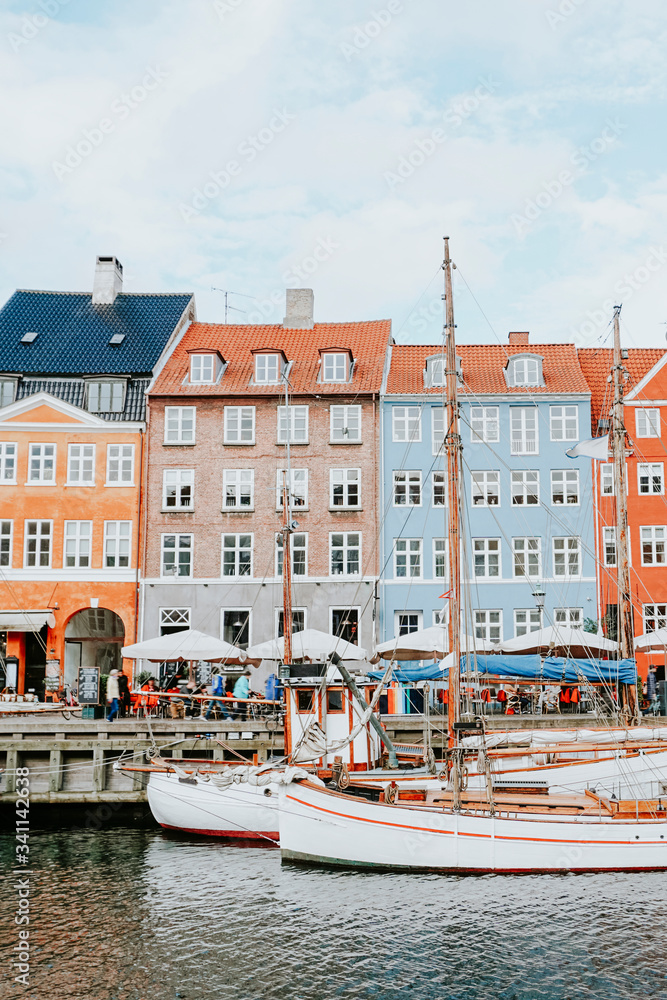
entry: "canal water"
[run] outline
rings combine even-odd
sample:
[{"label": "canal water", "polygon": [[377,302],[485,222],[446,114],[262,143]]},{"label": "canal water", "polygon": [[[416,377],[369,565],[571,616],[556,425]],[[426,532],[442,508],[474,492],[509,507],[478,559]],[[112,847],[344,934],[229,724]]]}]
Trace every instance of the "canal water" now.
[{"label": "canal water", "polygon": [[0,863],[3,873],[0,906],[1,1000],[209,1000],[380,1000],[398,998],[423,1000],[562,1000],[667,997],[667,874],[507,877],[463,877],[337,872],[281,865],[279,851],[267,846],[243,846],[146,830],[120,828],[93,832],[78,830],[33,832],[31,839],[31,937],[34,948],[29,988],[13,982],[8,958],[16,941],[14,880],[10,879],[15,841],[8,835],[0,836]]}]

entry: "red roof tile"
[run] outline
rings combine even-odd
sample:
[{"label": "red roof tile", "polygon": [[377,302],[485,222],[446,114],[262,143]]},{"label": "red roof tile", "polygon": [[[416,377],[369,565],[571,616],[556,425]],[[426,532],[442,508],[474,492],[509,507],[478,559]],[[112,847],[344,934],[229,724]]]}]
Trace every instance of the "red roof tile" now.
[{"label": "red roof tile", "polygon": [[[591,390],[591,418],[593,435],[598,436],[598,421],[601,416],[608,416],[612,399],[611,388],[607,380],[610,374],[613,361],[613,351],[609,348],[585,348],[578,351],[580,365]],[[630,375],[625,388],[626,393],[639,383],[642,379],[665,354],[665,350],[661,348],[628,349],[628,358],[623,362]]]},{"label": "red roof tile", "polygon": [[[150,395],[182,394],[206,396],[235,395],[275,395],[284,391],[281,385],[252,385],[254,366],[252,350],[260,346],[270,350],[282,350],[292,365],[289,378],[292,394],[305,393],[332,394],[380,393],[387,347],[391,336],[391,320],[366,322],[334,323],[315,323],[313,329],[286,329],[281,325],[232,325],[192,323],[158,377]],[[189,369],[189,351],[217,350],[226,359],[227,366],[219,383],[212,385],[191,385],[185,382]],[[340,350],[350,348],[355,362],[351,382],[336,384],[318,382],[320,367],[320,348],[327,348],[337,344]]]},{"label": "red roof tile", "polygon": [[[457,355],[461,358],[463,381],[460,390],[462,394],[506,393],[524,395],[528,392],[532,395],[558,392],[573,393],[588,393],[589,389],[578,361],[576,349],[573,344],[514,344],[510,345],[457,345]],[[442,393],[442,388],[425,388],[423,372],[426,366],[426,359],[440,353],[437,345],[393,345],[391,352],[391,362],[386,393]],[[545,385],[536,387],[508,387],[503,373],[510,356],[528,353],[543,357],[543,374]]]}]

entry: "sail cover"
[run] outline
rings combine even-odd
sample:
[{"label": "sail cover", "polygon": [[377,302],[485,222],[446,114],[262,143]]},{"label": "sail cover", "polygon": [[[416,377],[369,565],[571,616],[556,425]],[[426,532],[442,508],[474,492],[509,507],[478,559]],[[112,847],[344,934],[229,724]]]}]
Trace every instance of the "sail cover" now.
[{"label": "sail cover", "polygon": [[[461,656],[461,669],[498,677],[514,677],[558,681],[564,683],[578,683],[585,679],[594,682],[635,684],[637,679],[636,663],[633,658],[620,660],[580,659],[568,659],[557,657],[548,657],[543,660],[538,654],[520,655],[502,655]],[[393,674],[394,679],[405,683],[448,678],[449,669],[438,664],[428,664],[423,668],[397,668]],[[368,675],[376,679],[382,677],[382,672],[372,671]]]}]

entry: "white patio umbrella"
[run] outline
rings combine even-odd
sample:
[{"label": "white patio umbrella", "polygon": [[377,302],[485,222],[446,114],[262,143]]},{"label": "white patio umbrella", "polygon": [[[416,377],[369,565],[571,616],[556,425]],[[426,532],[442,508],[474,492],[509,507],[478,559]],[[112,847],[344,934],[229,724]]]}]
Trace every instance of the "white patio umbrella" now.
[{"label": "white patio umbrella", "polygon": [[635,638],[634,643],[635,650],[652,651],[664,651],[667,647],[667,628],[659,628],[643,634]]},{"label": "white patio umbrella", "polygon": [[597,633],[590,633],[578,628],[555,624],[500,643],[500,650],[509,653],[542,653],[562,651],[575,658],[589,658],[603,652],[616,652],[619,644]]},{"label": "white patio umbrella", "polygon": [[133,659],[146,659],[152,661],[193,661],[224,662],[237,665],[247,663],[250,658],[245,651],[222,640],[194,629],[190,629],[139,642],[122,648],[122,656]]},{"label": "white patio umbrella", "polygon": [[[442,659],[448,651],[448,625],[434,625],[429,627],[388,640],[376,646],[375,655],[380,657],[399,661],[429,659]],[[499,646],[484,639],[463,634],[461,638],[461,648],[463,652],[471,652],[475,651],[479,653],[498,651]]]},{"label": "white patio umbrella", "polygon": [[[306,659],[323,662],[332,652],[336,652],[343,660],[355,660],[360,661],[366,659],[366,650],[339,637],[313,629],[308,629],[292,634],[292,655],[294,660]],[[282,660],[284,655],[284,637],[279,639],[267,641],[250,647],[247,652],[249,657],[260,659],[269,659]]]}]

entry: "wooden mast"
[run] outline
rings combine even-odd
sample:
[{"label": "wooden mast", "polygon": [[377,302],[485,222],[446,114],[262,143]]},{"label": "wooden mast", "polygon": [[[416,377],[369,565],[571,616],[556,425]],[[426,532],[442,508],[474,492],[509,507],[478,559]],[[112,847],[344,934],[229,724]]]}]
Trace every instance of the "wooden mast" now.
[{"label": "wooden mast", "polygon": [[[614,308],[614,338],[612,374],[614,393],[611,440],[614,469],[614,482],[616,498],[616,533],[618,608],[618,635],[620,642],[620,654],[623,660],[634,656],[632,609],[629,570],[626,456],[626,432],[624,420],[624,382],[625,370],[622,361],[620,334],[620,317],[621,305]],[[623,712],[632,720],[637,720],[637,708],[636,685],[623,684],[621,690]]]},{"label": "wooden mast", "polygon": [[293,528],[291,517],[291,478],[290,445],[291,426],[289,406],[288,381],[286,372],[284,376],[285,388],[286,469],[283,473],[283,486],[282,490],[283,504],[283,524],[282,528],[283,560],[282,574],[283,588],[283,632],[284,644],[283,663],[292,664],[292,643],[293,625],[291,571],[291,535]]},{"label": "wooden mast", "polygon": [[446,392],[445,419],[445,449],[447,460],[447,473],[449,576],[450,590],[448,627],[449,649],[453,656],[453,664],[449,671],[448,726],[449,747],[454,747],[457,739],[455,724],[460,720],[460,668],[461,646],[460,626],[461,606],[460,525],[460,480],[461,446],[457,394],[457,373],[454,316],[451,273],[452,263],[449,254],[449,237],[444,237],[445,258],[443,264],[445,280],[445,388]]}]

